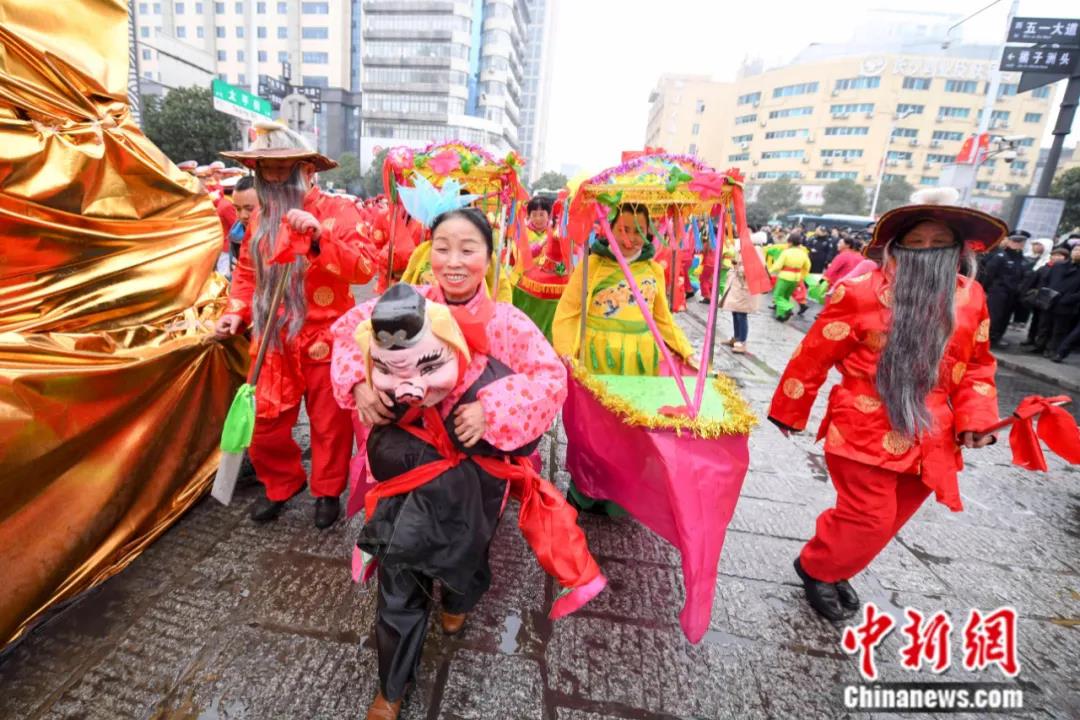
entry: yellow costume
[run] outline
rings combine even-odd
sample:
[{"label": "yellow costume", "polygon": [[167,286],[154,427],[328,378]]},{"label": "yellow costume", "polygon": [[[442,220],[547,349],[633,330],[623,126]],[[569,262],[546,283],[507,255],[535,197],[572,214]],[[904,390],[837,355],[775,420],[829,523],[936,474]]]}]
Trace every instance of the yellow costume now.
[{"label": "yellow costume", "polygon": [[[589,258],[588,289],[589,304],[585,332],[585,368],[599,374],[657,375],[662,357],[617,262],[594,252]],[[660,334],[674,353],[685,360],[693,355],[693,348],[683,332],[675,323],[667,301],[663,267],[654,261],[638,259],[629,265],[643,297],[649,305]],[[556,309],[552,327],[553,345],[560,356],[578,357],[583,273],[580,263],[574,270]]]},{"label": "yellow costume", "polygon": [[[430,264],[431,244],[430,240],[426,240],[415,248],[410,258],[407,266],[402,276],[402,282],[413,285],[437,285]],[[502,272],[500,279],[496,302],[512,303],[512,279],[508,276],[508,272]],[[489,297],[492,295],[491,289],[495,282],[495,260],[492,256],[485,279],[485,289]]]}]

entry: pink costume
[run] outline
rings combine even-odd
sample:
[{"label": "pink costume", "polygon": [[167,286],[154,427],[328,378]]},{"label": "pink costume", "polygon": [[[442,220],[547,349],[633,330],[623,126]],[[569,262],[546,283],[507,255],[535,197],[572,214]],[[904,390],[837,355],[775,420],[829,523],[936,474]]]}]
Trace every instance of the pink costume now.
[{"label": "pink costume", "polygon": [[[483,403],[487,429],[482,439],[501,450],[511,451],[531,442],[548,430],[562,407],[567,395],[566,369],[542,333],[524,313],[509,304],[495,303],[493,316],[487,327],[488,355],[510,367],[515,374],[497,381],[480,391],[479,400]],[[335,322],[331,330],[333,338],[333,355],[331,365],[331,380],[335,397],[341,407],[355,411],[356,407],[352,392],[355,385],[366,380],[363,355],[353,336],[356,327],[370,316],[375,300],[371,300],[353,308]],[[368,432],[354,413],[360,462],[363,462]],[[420,286],[416,290],[428,300],[445,303],[441,289],[435,286]],[[361,507],[364,493],[351,487],[347,513],[353,514]],[[440,414],[445,418],[457,399],[453,394],[439,404]],[[478,312],[482,304],[480,295],[465,305],[465,311]],[[354,466],[350,484],[359,485],[359,468]],[[369,486],[372,481],[364,469],[363,474]]]}]

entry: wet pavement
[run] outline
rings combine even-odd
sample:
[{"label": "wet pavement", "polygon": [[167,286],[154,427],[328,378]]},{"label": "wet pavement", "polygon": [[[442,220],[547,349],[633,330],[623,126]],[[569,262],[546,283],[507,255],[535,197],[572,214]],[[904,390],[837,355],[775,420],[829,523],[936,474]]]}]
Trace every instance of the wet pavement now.
[{"label": "wet pavement", "polygon": [[[555,589],[533,560],[513,523],[503,523],[491,551],[495,582],[459,636],[450,639],[432,627],[417,680],[401,716],[410,719],[655,720],[677,718],[846,718],[839,688],[858,681],[856,659],[840,651],[840,628],[820,619],[806,606],[790,563],[813,530],[815,517],[833,501],[820,450],[808,434],[786,439],[765,422],[750,436],[751,466],[724,548],[710,630],[697,647],[685,641],[676,618],[683,599],[677,553],[629,519],[582,518],[592,547],[610,580],[609,588],[575,616],[552,623],[545,616]],[[320,533],[313,527],[311,498],[294,500],[276,523],[256,527],[245,515],[259,490],[248,487],[229,508],[206,498],[123,572],[36,629],[0,662],[0,718],[361,718],[376,687],[375,656],[370,637],[375,600],[372,590],[349,582],[349,553],[358,528],[355,520]],[[1012,717],[1080,718],[1080,472],[1053,458],[1047,475],[1012,468],[1006,443],[970,454],[961,482],[966,512],[956,514],[928,502],[854,585],[862,596],[901,619],[904,607],[948,611],[954,622],[954,666],[941,676],[899,668],[899,629],[886,639],[876,657],[884,680],[1002,681],[1025,690],[1025,709]],[[762,418],[780,372],[810,318],[781,325],[760,313],[751,318],[750,354],[740,357],[718,348],[716,365],[739,381],[745,395]],[[969,608],[994,609],[1007,603],[1019,610],[1019,677],[1009,681],[995,668],[972,674],[959,667],[959,628]],[[999,374],[1003,411],[1027,393],[1054,394],[1058,388],[1010,369]],[[557,427],[542,442],[545,465],[564,486],[565,437]],[[703,306],[691,301],[691,312],[679,317],[696,343],[703,337]],[[824,411],[824,391],[815,412],[814,427]],[[730,319],[722,319],[721,338],[730,333]],[[306,443],[307,426],[296,431]]]}]

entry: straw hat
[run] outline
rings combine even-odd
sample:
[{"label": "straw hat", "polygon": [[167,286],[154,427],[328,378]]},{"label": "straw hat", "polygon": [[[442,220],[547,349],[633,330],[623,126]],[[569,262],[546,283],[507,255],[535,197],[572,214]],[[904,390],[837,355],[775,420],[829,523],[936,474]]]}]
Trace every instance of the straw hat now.
[{"label": "straw hat", "polygon": [[245,166],[255,170],[258,160],[278,159],[311,162],[319,172],[338,167],[336,162],[314,150],[302,136],[280,123],[267,121],[262,121],[254,123],[255,139],[245,151],[231,151],[218,153],[223,157],[235,160]]},{"label": "straw hat", "polygon": [[917,224],[924,221],[937,221],[950,228],[958,239],[964,242],[973,250],[980,253],[989,252],[1007,236],[1008,228],[1005,222],[994,216],[975,209],[958,206],[959,193],[955,188],[943,187],[917,191],[911,196],[912,204],[899,207],[884,213],[874,226],[872,239],[864,251],[866,255],[882,250],[887,243],[900,237]]}]

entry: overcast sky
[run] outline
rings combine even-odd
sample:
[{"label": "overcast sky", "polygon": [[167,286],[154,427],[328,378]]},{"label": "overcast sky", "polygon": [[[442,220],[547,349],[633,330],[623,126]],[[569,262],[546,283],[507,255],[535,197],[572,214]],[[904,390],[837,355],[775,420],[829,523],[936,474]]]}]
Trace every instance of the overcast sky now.
[{"label": "overcast sky", "polygon": [[[767,65],[782,64],[811,42],[827,43],[846,42],[864,17],[860,8],[869,6],[858,0],[744,0],[559,0],[554,36],[553,89],[549,112],[546,169],[558,170],[565,162],[598,171],[618,162],[621,150],[643,147],[650,91],[662,73],[695,73],[731,80],[745,55],[764,57]],[[1010,0],[1002,0],[960,28],[965,42],[995,43],[1004,41]],[[869,7],[950,12],[968,15],[989,4],[992,0],[882,0]],[[1018,15],[1040,17],[1080,17],[1080,0],[1020,0]],[[1068,146],[1076,142],[1075,132],[1066,141]],[[1059,96],[1065,85],[1058,83]]]}]

